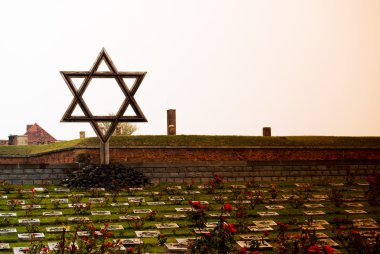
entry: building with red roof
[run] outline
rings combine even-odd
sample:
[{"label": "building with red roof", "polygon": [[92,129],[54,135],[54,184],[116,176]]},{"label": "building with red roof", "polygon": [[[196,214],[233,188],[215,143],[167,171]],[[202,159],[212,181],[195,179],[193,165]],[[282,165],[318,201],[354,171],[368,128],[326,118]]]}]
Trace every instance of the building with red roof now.
[{"label": "building with red roof", "polygon": [[53,143],[57,141],[56,139],[40,126],[36,123],[31,125],[27,125],[26,129],[27,129],[26,133],[23,135],[11,135],[9,136],[8,145],[29,145],[46,144]]}]

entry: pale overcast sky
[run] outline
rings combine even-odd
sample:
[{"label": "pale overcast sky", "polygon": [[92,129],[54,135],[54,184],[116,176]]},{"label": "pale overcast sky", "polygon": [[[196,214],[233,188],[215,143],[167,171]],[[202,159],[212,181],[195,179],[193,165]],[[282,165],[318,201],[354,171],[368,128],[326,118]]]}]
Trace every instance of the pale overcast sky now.
[{"label": "pale overcast sky", "polygon": [[[59,123],[73,97],[58,71],[89,71],[102,47],[106,49],[119,71],[147,71],[146,76],[135,96],[149,123],[138,123],[138,134],[166,134],[166,109],[173,108],[177,110],[177,134],[245,135],[262,135],[262,127],[270,125],[274,136],[298,135],[380,136],[380,0],[374,0],[245,0],[193,0],[189,1],[171,0],[105,1],[87,0],[44,1],[38,0],[12,1],[0,0],[0,43],[1,51],[0,74],[1,96],[0,102],[1,116],[0,139],[6,139],[9,134],[24,134],[26,125],[37,122],[59,140],[79,138],[79,131],[85,130],[88,136],[95,136],[88,123]],[[114,112],[120,99],[111,88],[109,93],[100,87],[113,87],[113,82],[102,86],[102,82],[94,81],[85,94],[92,105],[105,112]]]}]

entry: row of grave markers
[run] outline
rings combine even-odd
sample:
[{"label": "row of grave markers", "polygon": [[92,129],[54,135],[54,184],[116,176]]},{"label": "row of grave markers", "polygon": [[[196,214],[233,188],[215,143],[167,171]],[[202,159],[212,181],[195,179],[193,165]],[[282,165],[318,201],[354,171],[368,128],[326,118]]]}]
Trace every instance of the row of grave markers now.
[{"label": "row of grave markers", "polygon": [[[279,215],[278,211],[287,208],[282,205],[266,205],[265,209],[277,211],[257,211],[258,216],[268,218],[267,220],[257,221],[252,221],[253,225],[247,228],[252,232],[272,231],[277,223],[268,217],[274,217]],[[178,223],[161,223],[155,225],[158,230],[139,231],[135,231],[136,238],[120,239],[124,245],[129,245],[142,244],[143,240],[141,238],[157,237],[160,233],[159,229],[172,229],[179,228]],[[251,240],[260,239],[260,248],[265,249],[273,247],[260,235],[240,235],[237,244],[241,247],[249,247]],[[368,230],[378,229],[379,227],[375,219],[369,218],[353,219],[353,225],[359,229]],[[195,238],[184,238],[178,239],[176,243],[166,243],[165,247],[168,252],[183,252],[187,250],[187,242]],[[112,206],[127,206],[131,203],[143,203],[154,206],[166,205],[165,201],[146,202],[144,197],[127,197],[128,202],[109,204]],[[41,232],[36,233],[21,233],[16,235],[20,241],[41,240],[45,239],[45,234]],[[349,202],[342,204],[347,207],[356,208],[344,210],[348,214],[365,214],[364,205],[360,203]],[[314,230],[325,230],[324,225],[330,224],[324,220],[313,220],[313,224],[308,224],[306,220],[304,225],[300,228]],[[180,214],[165,214],[163,218],[170,219],[184,219],[188,216],[179,213],[194,210],[190,207],[178,207],[174,210]],[[328,244],[332,247],[339,245],[322,232],[317,232],[317,236],[321,244]],[[79,206],[84,207],[87,203],[70,203],[68,198],[53,199],[52,197],[51,202],[58,202],[72,208]],[[217,222],[207,222],[203,230],[194,229],[195,234],[204,234],[216,227]],[[40,225],[39,217],[29,219],[18,219],[19,225]],[[90,221],[90,218],[85,216],[67,217],[68,223],[75,223],[81,221]],[[24,200],[17,200],[22,209],[42,209],[41,205],[27,205]],[[323,201],[329,199],[328,195],[319,195],[315,194],[308,200],[312,202]],[[64,231],[63,227],[46,227],[46,233],[58,233]],[[306,215],[323,215],[326,213],[321,210],[306,210],[302,212]],[[314,204],[303,204],[306,209],[323,209],[324,205],[320,203]],[[16,234],[17,232],[16,228],[1,228],[0,234]],[[65,215],[60,211],[52,211],[48,212],[42,212],[42,216],[60,216]],[[124,215],[119,217],[120,221],[139,219],[139,215]],[[154,211],[151,209],[133,209],[133,214],[148,214]],[[91,215],[95,216],[104,215],[111,215],[111,211],[91,211]],[[169,196],[168,201],[185,201],[185,196]],[[124,230],[124,226],[116,224],[108,226],[110,231],[117,230]],[[104,202],[105,198],[89,198],[89,202],[96,204]],[[0,213],[0,217],[17,217],[17,213],[11,212]],[[14,254],[24,253],[26,247],[13,247]],[[69,189],[61,188],[56,188],[55,193],[71,193]],[[185,195],[201,194],[199,190],[182,192]],[[282,198],[276,201],[285,201],[295,196],[293,195],[282,195]],[[45,188],[34,188],[33,191],[25,191],[26,193],[33,192],[46,192]],[[1,243],[0,249],[10,249],[9,243]],[[221,213],[209,213],[208,216],[212,218],[218,218]],[[48,243],[49,249],[53,251],[57,243]],[[77,236],[85,236],[89,233],[85,231],[79,231]],[[234,188],[245,188],[245,185],[234,185]],[[134,188],[130,190],[144,191],[144,188]],[[41,194],[42,199],[51,197],[46,194]],[[173,186],[169,187],[180,190],[182,186]],[[144,195],[151,195],[153,192],[144,192]],[[199,201],[203,204],[209,204],[209,201]],[[232,192],[228,189],[220,192]],[[249,203],[251,200],[246,200],[242,203]],[[202,184],[199,189],[205,189]],[[64,229],[70,232],[70,227]],[[7,199],[7,196],[3,196],[2,199]],[[227,218],[230,214],[224,214]],[[364,197],[360,194],[360,198]]]}]

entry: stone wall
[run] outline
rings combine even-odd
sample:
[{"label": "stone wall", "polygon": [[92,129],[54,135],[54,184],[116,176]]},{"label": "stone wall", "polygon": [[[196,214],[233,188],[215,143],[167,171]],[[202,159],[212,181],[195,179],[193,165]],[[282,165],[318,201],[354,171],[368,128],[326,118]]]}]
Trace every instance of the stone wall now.
[{"label": "stone wall", "polygon": [[[254,177],[258,181],[272,181],[291,180],[304,181],[313,180],[334,181],[343,180],[347,174],[352,174],[357,178],[364,178],[369,175],[380,173],[380,160],[358,160],[354,161],[224,161],[184,162],[160,163],[156,162],[144,163],[126,163],[126,167],[137,169],[152,179],[152,182],[169,182],[176,183],[189,182],[194,179],[197,182],[206,182],[211,178],[213,174],[219,174],[227,181],[245,181],[250,180]],[[79,169],[82,165],[78,163],[77,164],[47,165],[48,164],[20,165],[0,165],[0,180],[6,180],[15,184],[32,184],[57,183],[71,171]]]},{"label": "stone wall", "polygon": [[70,164],[54,165],[38,164],[22,165],[18,164],[16,165],[8,164],[0,165],[0,180],[5,180],[13,184],[17,184],[30,185],[35,184],[39,185],[42,184],[55,183],[59,183],[61,178],[62,179],[68,175],[66,174],[73,170],[78,169],[79,164]]}]

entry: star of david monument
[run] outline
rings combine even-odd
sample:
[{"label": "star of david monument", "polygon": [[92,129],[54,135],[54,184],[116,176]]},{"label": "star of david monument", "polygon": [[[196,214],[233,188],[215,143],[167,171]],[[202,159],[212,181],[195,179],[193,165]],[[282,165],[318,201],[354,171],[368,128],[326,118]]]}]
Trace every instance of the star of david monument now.
[{"label": "star of david monument", "polygon": [[[109,140],[119,122],[148,122],[136,101],[134,96],[145,76],[146,72],[119,72],[104,48],[103,48],[99,54],[92,67],[89,71],[62,71],[60,72],[62,76],[74,97],[62,118],[61,122],[89,122],[100,140],[100,164],[109,164]],[[125,97],[116,114],[117,115],[94,115],[84,99],[83,96],[86,90],[91,84],[92,79],[103,78],[114,79],[117,83]],[[75,85],[73,79],[82,77],[83,81],[78,89]],[[128,88],[124,79],[128,79],[132,78],[135,80],[131,88]],[[72,114],[78,105],[83,113],[80,117]],[[104,61],[109,70],[107,71],[98,71],[99,66]],[[129,106],[132,108],[135,115],[124,115]],[[101,123],[105,122],[109,123],[109,128],[104,131],[101,127]]]}]

